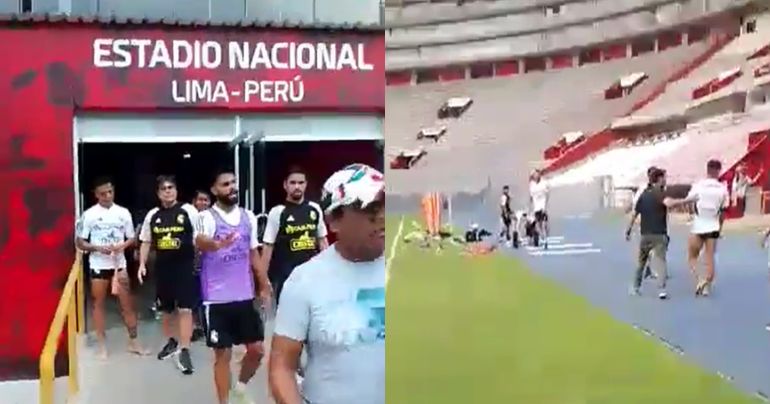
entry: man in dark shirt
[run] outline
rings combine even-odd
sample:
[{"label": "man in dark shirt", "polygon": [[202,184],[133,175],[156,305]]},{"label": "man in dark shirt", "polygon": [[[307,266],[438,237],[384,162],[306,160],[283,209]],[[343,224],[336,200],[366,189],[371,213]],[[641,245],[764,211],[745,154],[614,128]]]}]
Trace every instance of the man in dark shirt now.
[{"label": "man in dark shirt", "polygon": [[630,240],[632,230],[639,215],[641,217],[640,232],[639,256],[633,284],[630,291],[631,295],[639,295],[643,277],[648,261],[652,252],[653,269],[657,278],[660,299],[667,299],[666,287],[667,273],[666,256],[669,240],[667,232],[667,220],[668,208],[664,203],[665,171],[658,168],[648,170],[649,186],[645,189],[636,202],[626,233],[626,239]]},{"label": "man in dark shirt", "polygon": [[327,232],[322,210],[318,204],[305,198],[305,191],[307,184],[306,173],[300,168],[295,166],[290,168],[283,184],[286,192],[286,198],[284,202],[272,208],[268,213],[267,222],[263,238],[264,245],[261,259],[263,267],[268,268],[268,275],[273,286],[277,304],[279,303],[283,285],[295,267],[299,266],[311,258],[319,251],[328,247]]}]

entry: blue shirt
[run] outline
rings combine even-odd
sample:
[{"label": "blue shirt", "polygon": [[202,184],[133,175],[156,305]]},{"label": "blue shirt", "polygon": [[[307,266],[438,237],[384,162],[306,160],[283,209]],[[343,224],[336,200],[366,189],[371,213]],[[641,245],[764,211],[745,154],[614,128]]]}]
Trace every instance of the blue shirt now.
[{"label": "blue shirt", "polygon": [[331,246],[294,270],[284,285],[277,314],[274,334],[305,343],[308,357],[301,392],[307,404],[385,404],[385,261],[383,257],[371,262],[351,262],[340,256],[335,247]]}]

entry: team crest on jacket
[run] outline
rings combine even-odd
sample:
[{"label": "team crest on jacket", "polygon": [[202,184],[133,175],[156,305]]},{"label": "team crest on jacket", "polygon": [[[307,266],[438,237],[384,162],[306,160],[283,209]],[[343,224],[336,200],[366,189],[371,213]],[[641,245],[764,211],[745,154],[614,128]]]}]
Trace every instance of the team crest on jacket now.
[{"label": "team crest on jacket", "polygon": [[179,214],[176,219],[179,224],[183,224],[184,222],[184,215],[180,214]]}]

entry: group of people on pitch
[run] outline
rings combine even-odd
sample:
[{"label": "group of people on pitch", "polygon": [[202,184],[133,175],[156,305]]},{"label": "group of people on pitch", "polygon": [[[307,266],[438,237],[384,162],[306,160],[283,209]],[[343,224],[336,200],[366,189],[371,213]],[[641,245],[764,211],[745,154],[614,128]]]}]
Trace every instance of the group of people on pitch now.
[{"label": "group of people on pitch", "polygon": [[519,234],[523,233],[533,246],[538,247],[542,242],[543,248],[548,249],[549,220],[547,209],[550,189],[548,183],[544,181],[540,170],[535,170],[529,177],[529,209],[532,213],[531,217],[526,211],[514,212],[511,206],[510,186],[504,185],[500,201],[500,225],[499,240],[504,240],[509,247],[519,248],[521,240]]},{"label": "group of people on pitch", "polygon": [[[693,216],[687,246],[688,266],[693,279],[695,296],[710,296],[715,277],[715,254],[717,242],[721,235],[725,209],[729,206],[730,197],[727,185],[718,180],[723,166],[719,160],[709,160],[706,165],[706,177],[693,184],[684,198],[672,198],[666,194],[666,171],[658,167],[650,167],[647,172],[648,183],[637,195],[625,234],[626,239],[630,240],[636,221],[640,218],[640,234],[638,256],[638,263],[630,290],[631,295],[639,295],[643,280],[649,264],[658,287],[658,298],[667,299],[666,283],[668,278],[666,257],[670,238],[668,234],[668,210],[678,206],[693,205]],[[705,265],[705,273],[700,273],[698,264],[702,253]]]},{"label": "group of people on pitch", "polygon": [[[212,179],[211,192],[215,202],[209,207],[195,206],[177,201],[177,184],[173,176],[158,176],[156,186],[158,206],[147,213],[140,229],[138,282],[143,283],[148,275],[148,256],[154,255],[152,271],[155,277],[159,310],[163,312],[163,332],[167,340],[156,357],[161,360],[174,357],[182,374],[192,374],[194,370],[190,353],[195,309],[201,306],[200,321],[207,345],[214,351],[213,364],[217,403],[253,403],[246,387],[260,365],[264,354],[265,325],[262,314],[276,302],[277,310],[270,352],[269,381],[271,394],[278,404],[320,403],[351,404],[364,402],[384,404],[385,262],[384,177],[379,171],[365,165],[354,163],[331,175],[324,184],[320,205],[305,199],[306,175],[300,168],[291,168],[283,181],[287,200],[270,210],[261,242],[254,213],[240,207],[237,180],[233,171],[222,170]],[[128,351],[138,355],[150,354],[138,342],[137,316],[131,301],[124,251],[137,242],[130,212],[114,202],[115,189],[109,179],[100,179],[93,186],[97,203],[84,212],[77,227],[77,246],[89,255],[94,327],[101,357],[106,358],[104,301],[110,293],[118,297],[129,338]],[[230,365],[233,345],[246,346],[237,381],[231,381]],[[329,247],[327,240],[327,222],[337,241]],[[303,367],[299,362],[304,349],[309,353]]]}]

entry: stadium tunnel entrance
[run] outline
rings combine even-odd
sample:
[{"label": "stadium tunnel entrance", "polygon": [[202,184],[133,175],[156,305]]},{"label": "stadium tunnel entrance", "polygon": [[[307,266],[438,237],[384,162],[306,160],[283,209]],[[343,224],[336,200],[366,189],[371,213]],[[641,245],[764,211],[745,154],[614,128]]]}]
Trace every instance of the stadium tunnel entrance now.
[{"label": "stadium tunnel entrance", "polygon": [[[306,170],[308,179],[307,198],[316,201],[320,199],[323,181],[335,171],[351,163],[364,163],[383,170],[381,117],[368,116],[304,115],[256,116],[248,118],[215,114],[162,114],[94,114],[77,116],[74,124],[75,142],[73,149],[75,165],[76,217],[96,202],[91,191],[94,181],[103,176],[111,179],[115,187],[115,202],[131,211],[135,227],[139,226],[147,212],[157,204],[155,182],[157,175],[175,175],[177,182],[180,202],[190,202],[198,190],[209,191],[216,171],[225,168],[236,172],[240,189],[240,205],[264,218],[269,209],[284,200],[283,182],[287,171],[294,164]],[[154,299],[152,277],[147,278],[150,284],[139,288],[136,278],[137,261],[133,249],[126,252],[129,272],[134,288],[138,293],[137,309],[142,311],[151,306]],[[86,278],[90,274],[85,260]]]}]

